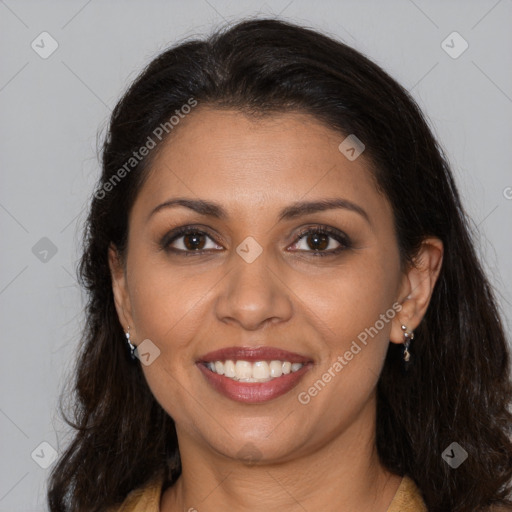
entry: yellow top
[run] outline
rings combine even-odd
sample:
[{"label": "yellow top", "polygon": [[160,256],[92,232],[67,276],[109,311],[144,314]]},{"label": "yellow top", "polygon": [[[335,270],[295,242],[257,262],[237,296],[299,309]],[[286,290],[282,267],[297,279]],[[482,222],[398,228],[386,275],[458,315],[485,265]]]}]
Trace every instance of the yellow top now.
[{"label": "yellow top", "polygon": [[[110,508],[107,512],[160,512],[160,503],[163,482],[160,480],[156,480],[143,487],[136,489],[129,493],[122,505],[116,508]],[[407,476],[404,476],[390,505],[387,512],[428,512],[419,490],[413,480]]]}]

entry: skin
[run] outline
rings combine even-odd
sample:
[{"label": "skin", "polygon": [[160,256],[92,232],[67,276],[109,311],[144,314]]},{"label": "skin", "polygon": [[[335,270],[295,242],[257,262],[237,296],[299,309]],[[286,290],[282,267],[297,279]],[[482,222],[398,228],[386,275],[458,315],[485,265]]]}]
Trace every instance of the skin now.
[{"label": "skin", "polygon": [[[402,478],[387,471],[380,463],[375,448],[376,386],[389,343],[403,343],[402,323],[414,331],[425,313],[442,263],[443,245],[437,238],[425,239],[415,267],[401,272],[391,206],[375,187],[364,154],[350,162],[337,148],[345,137],[306,114],[285,112],[256,120],[233,110],[218,110],[202,106],[184,119],[161,149],[130,213],[126,260],[121,260],[112,246],[109,255],[116,306],[121,324],[130,331],[133,344],[149,338],[162,353],[142,370],[155,398],[175,421],[184,471],[175,485],[163,493],[160,505],[162,512],[195,509],[253,511],[302,510],[386,511]],[[209,351],[234,345],[241,346],[269,345],[308,355],[315,363],[294,390],[264,404],[248,404],[231,401],[210,387],[194,362]],[[397,302],[401,309],[306,406],[298,401],[298,393],[306,391],[347,351],[360,332],[374,324]],[[202,240],[207,254],[187,256],[164,251],[159,242],[172,228],[191,225],[208,233]],[[298,240],[300,228],[324,225],[343,231],[353,244],[337,255],[322,257],[311,254],[319,248],[306,236]],[[277,213],[294,202],[342,197],[364,208],[370,220],[349,209],[331,209],[279,222]],[[155,207],[175,197],[211,200],[226,208],[229,218],[222,220],[200,214],[182,206],[162,209],[147,219]],[[262,247],[262,254],[249,264],[235,250],[250,235]],[[328,238],[327,252],[341,245],[333,238]],[[171,246],[185,250],[183,235]],[[256,460],[245,462],[251,452]]]}]

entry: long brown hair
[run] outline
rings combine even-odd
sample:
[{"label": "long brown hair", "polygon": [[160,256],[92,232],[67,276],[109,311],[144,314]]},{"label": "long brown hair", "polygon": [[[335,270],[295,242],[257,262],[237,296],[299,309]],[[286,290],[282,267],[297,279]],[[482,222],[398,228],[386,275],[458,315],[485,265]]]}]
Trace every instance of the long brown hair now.
[{"label": "long brown hair", "polygon": [[[142,159],[110,187],[106,186],[152,133],[191,99],[220,108],[234,108],[253,116],[283,111],[304,111],[343,134],[354,134],[365,143],[376,185],[392,204],[402,264],[411,264],[424,237],[438,236],[444,244],[443,264],[427,313],[415,332],[410,370],[402,371],[400,345],[390,344],[378,387],[377,447],[382,463],[393,473],[410,476],[418,485],[430,512],[470,512],[489,509],[492,504],[510,505],[512,472],[510,355],[495,298],[474,249],[473,235],[445,156],[417,105],[408,93],[378,66],[347,45],[312,30],[277,20],[249,20],[219,31],[204,40],[187,41],[162,53],[147,66],[115,107],[103,148],[101,179],[91,201],[78,276],[88,295],[86,322],[72,390],[62,396],[72,399],[73,419],[68,419],[61,405],[61,413],[74,430],[73,439],[53,469],[49,483],[48,501],[51,512],[94,512],[122,502],[128,493],[158,475],[167,475],[169,486],[178,478],[181,468],[174,422],[154,399],[138,363],[132,364],[114,306],[107,252],[110,242],[123,254],[126,249],[128,215],[152,160]],[[454,470],[442,458],[443,451],[455,440],[469,455],[461,466]]]}]

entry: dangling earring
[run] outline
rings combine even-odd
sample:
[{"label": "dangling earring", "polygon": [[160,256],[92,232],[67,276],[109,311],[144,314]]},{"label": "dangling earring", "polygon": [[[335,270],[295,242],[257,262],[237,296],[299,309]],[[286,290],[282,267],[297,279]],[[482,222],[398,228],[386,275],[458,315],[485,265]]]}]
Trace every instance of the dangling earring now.
[{"label": "dangling earring", "polygon": [[129,346],[130,354],[131,359],[134,360],[136,359],[134,352],[136,348],[131,342],[130,339],[130,331],[129,333],[130,328],[128,325],[128,330],[125,334],[127,341],[127,342]]},{"label": "dangling earring", "polygon": [[403,330],[404,340],[405,338],[404,345],[404,349],[403,356],[405,363],[408,363],[410,359],[410,354],[409,350],[410,342],[414,337],[414,332],[412,331],[408,331],[407,327],[404,325],[402,325],[401,328]]}]

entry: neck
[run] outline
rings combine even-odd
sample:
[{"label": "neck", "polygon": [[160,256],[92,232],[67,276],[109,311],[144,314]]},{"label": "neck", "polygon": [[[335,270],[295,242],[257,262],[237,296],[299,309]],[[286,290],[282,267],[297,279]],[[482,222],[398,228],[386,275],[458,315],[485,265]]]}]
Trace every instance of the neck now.
[{"label": "neck", "polygon": [[257,511],[268,512],[287,510],[293,511],[332,510],[347,512],[365,511],[386,512],[402,478],[387,471],[379,461],[375,444],[375,423],[363,413],[362,417],[339,435],[323,445],[311,446],[299,456],[278,462],[258,462],[252,465],[213,453],[188,436],[186,432],[178,432],[182,462],[182,474],[176,483],[163,494],[161,504],[161,512],[217,510]]}]

